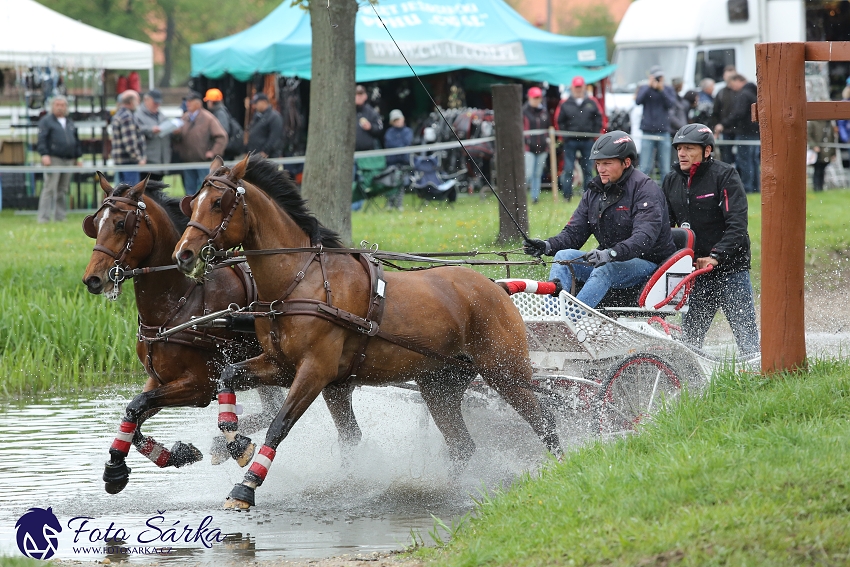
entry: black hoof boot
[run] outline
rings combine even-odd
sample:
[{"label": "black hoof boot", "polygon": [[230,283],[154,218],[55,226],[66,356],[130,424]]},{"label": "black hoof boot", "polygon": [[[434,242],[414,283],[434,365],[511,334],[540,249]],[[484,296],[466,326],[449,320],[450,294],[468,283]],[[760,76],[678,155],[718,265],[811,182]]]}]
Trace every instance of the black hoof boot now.
[{"label": "black hoof boot", "polygon": [[166,466],[173,466],[177,468],[203,460],[203,454],[191,444],[184,444],[178,440],[171,449],[171,456]]},{"label": "black hoof boot", "polygon": [[240,467],[246,466],[253,456],[255,448],[255,446],[249,438],[240,434],[236,434],[235,439],[227,444],[227,448],[232,458],[236,460]]},{"label": "black hoof boot", "polygon": [[105,483],[105,489],[108,494],[117,494],[125,488],[129,480],[129,476],[131,469],[127,466],[125,461],[121,460],[116,463],[111,460],[106,463],[104,474],[102,478]]},{"label": "black hoof boot", "polygon": [[240,483],[234,486],[227,498],[224,505],[225,509],[230,509],[243,510],[255,505],[255,489]]}]

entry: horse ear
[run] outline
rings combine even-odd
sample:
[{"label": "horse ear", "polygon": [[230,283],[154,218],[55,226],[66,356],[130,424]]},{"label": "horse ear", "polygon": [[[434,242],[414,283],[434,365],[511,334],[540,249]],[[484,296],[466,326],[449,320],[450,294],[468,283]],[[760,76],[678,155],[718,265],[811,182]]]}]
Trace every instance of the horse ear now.
[{"label": "horse ear", "polygon": [[149,174],[137,184],[129,191],[129,197],[137,201],[141,201],[145,191],[148,182],[150,178],[150,174]]},{"label": "horse ear", "polygon": [[230,173],[230,177],[235,180],[242,179],[247,169],[249,161],[251,154],[245,156],[242,160],[233,166]]},{"label": "horse ear", "polygon": [[113,188],[109,184],[105,176],[102,172],[98,171],[96,173],[101,189],[105,192],[107,196],[111,195]]},{"label": "horse ear", "polygon": [[211,174],[218,170],[218,169],[224,165],[223,159],[219,156],[217,155],[210,165],[209,173]]}]

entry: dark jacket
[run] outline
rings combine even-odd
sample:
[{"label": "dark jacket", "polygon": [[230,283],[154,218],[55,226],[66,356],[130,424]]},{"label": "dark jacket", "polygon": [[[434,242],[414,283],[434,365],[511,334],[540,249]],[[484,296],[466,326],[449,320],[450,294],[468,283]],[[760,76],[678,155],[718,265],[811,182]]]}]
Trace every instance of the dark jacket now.
[{"label": "dark jacket", "polygon": [[688,114],[691,106],[689,102],[680,96],[676,95],[674,106],[671,107],[668,112],[668,116],[670,124],[669,133],[673,135],[678,132],[678,130],[688,124]]},{"label": "dark jacket", "polygon": [[[405,126],[399,128],[391,127],[386,130],[384,141],[385,148],[394,148],[407,147],[412,145],[413,133],[409,127]],[[387,165],[410,165],[410,154],[398,154],[396,155],[390,155],[386,156],[386,161]]]},{"label": "dark jacket", "polygon": [[[551,123],[548,111],[544,108],[542,104],[536,108],[526,103],[522,106],[523,130],[549,129]],[[548,133],[524,136],[524,151],[536,154],[546,153],[548,150]]]},{"label": "dark jacket", "polygon": [[734,166],[710,158],[690,172],[684,172],[676,165],[663,181],[662,188],[668,204],[670,222],[676,227],[688,222],[696,237],[695,250],[697,258],[707,257],[712,251],[719,255],[719,265],[716,269],[731,273],[750,269],[750,242],[748,232],[748,204],[740,177]]},{"label": "dark jacket", "polygon": [[37,150],[38,154],[68,159],[75,159],[82,156],[82,149],[74,123],[70,118],[66,118],[66,127],[62,127],[59,121],[52,113],[48,113],[39,120]]},{"label": "dark jacket", "polygon": [[569,222],[559,234],[548,239],[552,253],[565,249],[580,249],[591,235],[595,236],[601,249],[613,249],[616,253],[616,261],[625,261],[635,258],[641,258],[657,264],[662,262],[675,252],[667,208],[661,191],[655,182],[638,170],[630,166],[617,182],[605,187],[598,175],[590,182]]},{"label": "dark jacket", "polygon": [[835,144],[835,133],[832,121],[817,120],[807,122],[807,138],[809,149],[819,147],[820,151],[816,153],[816,163],[829,163],[835,155],[835,147],[826,147],[826,144]]},{"label": "dark jacket", "polygon": [[[723,124],[725,132],[728,121],[734,110],[734,103],[738,93],[728,87],[724,87],[715,95],[714,106],[709,126],[713,128],[718,124]],[[725,134],[732,134],[731,130]]]},{"label": "dark jacket", "polygon": [[752,122],[751,105],[757,102],[757,89],[755,84],[747,82],[741,90],[736,93],[733,99],[731,111],[723,124],[725,133],[728,129],[735,134],[737,139],[754,139],[759,137],[759,129],[758,122]]},{"label": "dark jacket", "polygon": [[[382,140],[384,127],[380,116],[372,106],[367,103],[363,105],[356,107],[356,118],[357,122],[356,129],[356,136],[355,151],[362,151],[376,149],[376,141]],[[361,118],[365,118],[371,123],[371,128],[368,132],[362,128],[359,123]]]},{"label": "dark jacket", "polygon": [[641,123],[641,130],[646,133],[668,133],[670,126],[668,111],[676,104],[676,94],[672,87],[667,85],[663,86],[662,92],[647,85],[645,85],[640,88],[636,97],[636,105],[643,105],[643,113]]},{"label": "dark jacket", "polygon": [[571,96],[561,103],[557,118],[558,129],[564,131],[600,133],[602,128],[602,115],[599,107],[594,100],[586,96],[579,105],[576,100]]},{"label": "dark jacket", "polygon": [[249,130],[247,148],[247,152],[262,152],[271,158],[281,157],[283,148],[283,121],[281,115],[276,109],[269,107],[265,112],[255,112],[252,118],[249,126]]}]

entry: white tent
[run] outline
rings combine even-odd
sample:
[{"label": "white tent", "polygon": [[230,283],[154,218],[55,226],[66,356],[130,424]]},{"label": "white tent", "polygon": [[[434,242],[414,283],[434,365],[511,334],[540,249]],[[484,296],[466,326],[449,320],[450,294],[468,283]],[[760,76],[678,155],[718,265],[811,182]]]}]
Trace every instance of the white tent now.
[{"label": "white tent", "polygon": [[31,66],[48,66],[82,69],[150,70],[151,84],[153,79],[153,50],[149,44],[125,38],[90,26],[56,12],[32,0],[0,0],[0,59],[0,67]]}]

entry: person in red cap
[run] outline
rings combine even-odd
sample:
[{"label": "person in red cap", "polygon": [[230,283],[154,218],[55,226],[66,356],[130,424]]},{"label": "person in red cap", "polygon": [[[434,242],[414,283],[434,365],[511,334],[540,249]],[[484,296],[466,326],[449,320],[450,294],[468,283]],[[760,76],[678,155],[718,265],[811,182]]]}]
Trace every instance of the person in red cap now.
[{"label": "person in red cap", "polygon": [[[548,134],[543,134],[525,135],[525,166],[526,184],[530,189],[533,204],[538,204],[541,188],[541,182],[542,174],[548,152]],[[522,111],[524,130],[531,130],[548,129],[551,124],[549,114],[543,104],[543,93],[539,87],[531,87],[528,91],[528,101],[522,106]]]},{"label": "person in red cap", "polygon": [[591,151],[596,137],[602,130],[602,113],[596,102],[586,94],[585,80],[578,75],[572,80],[569,97],[562,102],[559,109],[557,120],[559,130],[564,131],[589,134],[585,136],[574,135],[564,136],[564,167],[560,182],[564,197],[568,200],[572,199],[573,189],[573,172],[577,154],[580,153],[579,163],[583,174],[583,191],[593,177],[591,165]]}]

